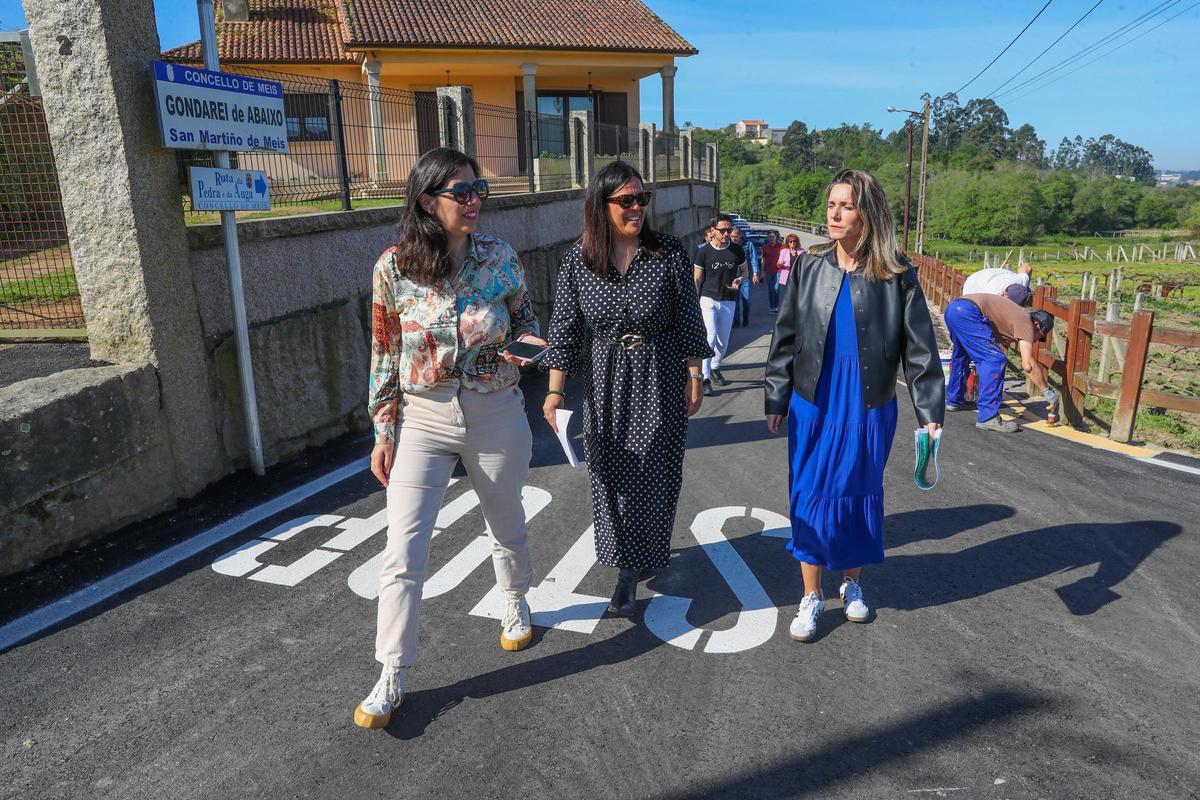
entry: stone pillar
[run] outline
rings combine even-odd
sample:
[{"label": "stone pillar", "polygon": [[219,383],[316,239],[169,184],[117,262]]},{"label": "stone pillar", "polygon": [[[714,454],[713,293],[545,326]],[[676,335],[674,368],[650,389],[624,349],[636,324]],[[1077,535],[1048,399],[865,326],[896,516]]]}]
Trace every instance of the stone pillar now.
[{"label": "stone pillar", "polygon": [[671,135],[675,132],[674,125],[674,80],[677,70],[676,66],[665,66],[660,69],[662,85],[663,124],[662,129],[669,143]]},{"label": "stone pillar", "polygon": [[439,139],[442,146],[456,148],[472,158],[476,157],[476,147],[472,88],[463,86],[437,87],[439,118]]},{"label": "stone pillar", "polygon": [[169,440],[179,494],[188,496],[222,475],[224,469],[199,310],[191,269],[174,153],[160,145],[150,63],[161,56],[152,0],[78,0],[70,3],[29,3],[26,11],[61,188],[63,206],[93,359],[133,365],[150,364],[157,370],[161,406],[169,427]]},{"label": "stone pillar", "polygon": [[681,177],[690,179],[695,177],[693,173],[694,169],[693,136],[691,129],[679,133],[680,147],[681,169],[680,171]]},{"label": "stone pillar", "polygon": [[576,188],[586,188],[589,184],[595,168],[595,147],[593,141],[593,115],[591,111],[577,111],[570,111],[568,128],[569,132],[568,152],[572,171],[572,179]]},{"label": "stone pillar", "polygon": [[541,180],[538,156],[540,152],[537,107],[536,75],[538,67],[537,63],[526,63],[521,65],[523,80],[524,108],[526,116],[526,140],[524,144],[526,148],[530,180],[529,186],[531,192],[541,191]]},{"label": "stone pillar", "polygon": [[708,166],[708,171],[707,180],[715,184],[719,183],[719,151],[718,146],[715,142],[711,142],[706,145],[707,151],[707,155],[706,162]]},{"label": "stone pillar", "polygon": [[657,131],[655,123],[640,123],[639,128],[639,143],[640,163],[639,168],[647,185],[653,185],[656,181],[656,161],[655,150]]},{"label": "stone pillar", "polygon": [[382,102],[381,79],[381,63],[377,60],[365,60],[364,69],[367,75],[369,90],[369,103],[371,122],[371,135],[372,151],[374,155],[373,164],[374,168],[372,178],[377,183],[387,182],[387,169]]}]

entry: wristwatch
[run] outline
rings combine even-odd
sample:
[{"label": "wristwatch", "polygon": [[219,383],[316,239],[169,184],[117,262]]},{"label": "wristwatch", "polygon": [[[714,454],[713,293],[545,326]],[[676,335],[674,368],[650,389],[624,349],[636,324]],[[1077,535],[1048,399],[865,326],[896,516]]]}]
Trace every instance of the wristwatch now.
[{"label": "wristwatch", "polygon": [[692,380],[703,380],[703,373],[689,373],[688,378]]}]

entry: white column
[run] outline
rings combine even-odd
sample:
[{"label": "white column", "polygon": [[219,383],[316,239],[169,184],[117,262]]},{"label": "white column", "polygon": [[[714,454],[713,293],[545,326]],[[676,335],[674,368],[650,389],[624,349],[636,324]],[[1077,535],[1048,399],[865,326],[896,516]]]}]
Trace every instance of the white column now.
[{"label": "white column", "polygon": [[369,89],[369,101],[372,130],[371,137],[374,156],[374,169],[373,180],[378,183],[386,182],[387,178],[386,156],[384,142],[383,115],[381,99],[381,63],[376,60],[366,60],[363,65],[367,74]]},{"label": "white column", "polygon": [[664,66],[660,69],[662,85],[663,124],[662,129],[667,141],[671,143],[671,138],[675,131],[674,126],[674,80],[677,70],[676,66]]},{"label": "white column", "polygon": [[539,141],[537,106],[536,76],[538,65],[534,63],[526,63],[521,65],[523,80],[524,108],[526,115],[526,140],[524,144],[527,154],[527,162],[529,166],[530,186],[531,192],[540,190],[540,169],[538,163]]}]

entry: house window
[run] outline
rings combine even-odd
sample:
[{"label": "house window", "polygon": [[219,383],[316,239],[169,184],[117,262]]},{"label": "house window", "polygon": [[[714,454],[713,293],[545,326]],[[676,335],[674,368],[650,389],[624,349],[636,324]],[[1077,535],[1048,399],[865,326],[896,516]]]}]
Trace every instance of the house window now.
[{"label": "house window", "polygon": [[285,94],[284,102],[288,141],[331,141],[331,130],[329,116],[329,99],[326,94]]}]

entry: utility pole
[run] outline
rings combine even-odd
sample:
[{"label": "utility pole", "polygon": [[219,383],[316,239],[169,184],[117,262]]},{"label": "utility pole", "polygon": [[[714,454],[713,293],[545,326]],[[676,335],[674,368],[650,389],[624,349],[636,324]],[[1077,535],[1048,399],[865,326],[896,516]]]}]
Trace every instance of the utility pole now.
[{"label": "utility pole", "polygon": [[890,113],[901,112],[908,114],[906,122],[907,132],[907,145],[906,176],[904,202],[903,235],[902,251],[908,252],[909,246],[910,218],[911,191],[913,136],[912,121],[914,116],[921,112],[889,106],[885,109]]},{"label": "utility pole", "polygon": [[912,120],[911,115],[907,121],[907,160],[904,205],[903,232],[903,243],[902,250],[907,253],[909,246],[910,216],[911,186],[913,152],[913,139]]},{"label": "utility pole", "polygon": [[919,183],[916,242],[916,250],[917,254],[923,254],[925,223],[925,208],[927,169],[928,143],[930,116],[930,101],[926,98],[923,111],[924,123]]}]

